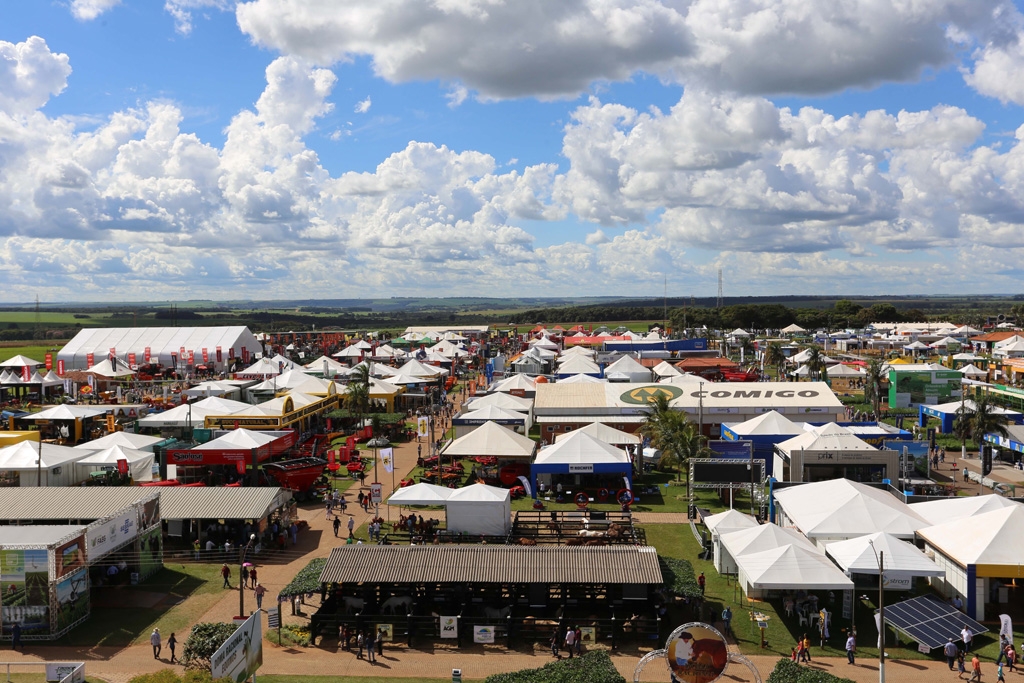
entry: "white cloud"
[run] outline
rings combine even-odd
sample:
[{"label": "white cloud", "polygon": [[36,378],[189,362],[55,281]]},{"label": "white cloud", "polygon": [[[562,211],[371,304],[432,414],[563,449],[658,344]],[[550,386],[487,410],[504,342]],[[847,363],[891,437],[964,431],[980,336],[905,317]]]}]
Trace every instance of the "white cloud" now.
[{"label": "white cloud", "polygon": [[70,8],[73,16],[77,19],[84,21],[92,20],[120,4],[122,0],[72,0]]},{"label": "white cloud", "polygon": [[370,108],[372,104],[370,96],[367,97],[367,98],[357,103],[354,109],[354,113],[366,113]]},{"label": "white cloud", "polygon": [[[545,98],[574,96],[601,80],[624,80],[641,71],[682,82],[744,93],[823,93],[893,81],[912,81],[924,70],[953,63],[964,44],[985,43],[1011,18],[1020,16],[1010,0],[652,0],[520,0],[514,3],[495,0],[353,0],[343,3],[326,0],[251,0],[237,4],[238,25],[259,44],[326,65],[369,55],[376,73],[389,81],[435,80],[452,85],[447,96],[452,107],[462,104],[471,88],[485,99],[530,96]],[[975,80],[988,83],[987,70],[1006,73],[995,51],[982,58]]]},{"label": "white cloud", "polygon": [[71,71],[68,55],[51,52],[45,41],[36,35],[18,44],[0,41],[0,111],[12,114],[24,114],[42,107],[52,95],[57,95],[65,89]]},{"label": "white cloud", "polygon": [[173,18],[175,22],[175,30],[182,35],[189,35],[193,27],[193,20],[192,11],[199,9],[215,9],[223,12],[233,6],[235,0],[165,0],[164,8]]}]

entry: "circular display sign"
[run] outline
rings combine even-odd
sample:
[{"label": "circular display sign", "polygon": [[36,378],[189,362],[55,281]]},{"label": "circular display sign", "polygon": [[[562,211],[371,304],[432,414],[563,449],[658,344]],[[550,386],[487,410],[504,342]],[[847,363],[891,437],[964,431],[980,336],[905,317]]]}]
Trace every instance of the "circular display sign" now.
[{"label": "circular display sign", "polygon": [[726,639],[718,630],[707,624],[696,622],[691,622],[677,628],[670,634],[665,647],[666,656],[673,680],[683,683],[713,683],[725,672],[729,657]]},{"label": "circular display sign", "polygon": [[683,390],[676,385],[661,384],[663,385],[647,385],[635,388],[621,394],[619,399],[627,404],[646,405],[655,401],[658,396],[664,396],[669,402],[683,395]]}]

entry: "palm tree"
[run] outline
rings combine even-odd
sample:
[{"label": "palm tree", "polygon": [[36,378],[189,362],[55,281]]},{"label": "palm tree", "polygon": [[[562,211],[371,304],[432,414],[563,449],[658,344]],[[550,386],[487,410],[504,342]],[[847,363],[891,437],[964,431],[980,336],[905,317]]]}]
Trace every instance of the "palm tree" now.
[{"label": "palm tree", "polygon": [[866,400],[870,401],[875,415],[880,416],[880,404],[883,397],[882,392],[882,385],[886,378],[885,364],[879,359],[872,359],[867,368],[867,373],[864,380],[865,384],[864,396]]},{"label": "palm tree", "polygon": [[811,345],[808,350],[808,358],[806,362],[809,373],[809,378],[815,381],[820,379],[822,373],[825,369],[825,357],[820,347],[816,345]]},{"label": "palm tree", "polygon": [[957,418],[954,424],[954,434],[962,440],[962,452],[966,454],[966,444],[968,440],[977,445],[980,457],[986,434],[994,434],[1006,437],[1008,432],[1005,426],[1005,417],[996,412],[999,407],[988,393],[982,393],[972,401],[973,407],[965,403],[957,412]]},{"label": "palm tree", "polygon": [[770,342],[765,351],[764,362],[766,366],[775,367],[777,372],[777,378],[781,379],[784,374],[785,357],[780,342]]},{"label": "palm tree", "polygon": [[371,380],[368,362],[356,366],[349,380],[344,398],[344,402],[349,412],[357,417],[357,428],[362,425],[363,418],[369,408],[370,400],[369,394]]},{"label": "palm tree", "polygon": [[662,463],[675,467],[678,481],[683,471],[687,469],[690,458],[699,456],[707,450],[705,446],[705,437],[699,433],[697,426],[690,422],[685,413],[671,409],[667,397],[659,393],[651,403],[648,415],[639,432],[644,436],[650,438],[651,444],[662,452]]}]

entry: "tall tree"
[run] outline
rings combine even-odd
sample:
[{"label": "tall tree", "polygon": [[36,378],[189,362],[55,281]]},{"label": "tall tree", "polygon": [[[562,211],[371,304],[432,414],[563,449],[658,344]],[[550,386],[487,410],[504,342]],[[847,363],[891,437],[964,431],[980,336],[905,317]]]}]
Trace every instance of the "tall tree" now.
[{"label": "tall tree", "polygon": [[999,407],[988,393],[982,393],[969,403],[965,402],[957,412],[957,416],[954,426],[954,432],[962,441],[962,447],[965,452],[967,440],[978,446],[979,455],[981,454],[985,435],[990,433],[1002,436],[1009,435],[1005,426],[1006,421],[1005,417],[997,412]]},{"label": "tall tree", "polygon": [[357,426],[361,426],[363,418],[368,411],[370,402],[370,390],[371,380],[369,362],[364,362],[355,367],[346,386],[346,392],[343,400],[348,410],[357,417]]},{"label": "tall tree", "polygon": [[782,350],[782,345],[778,342],[770,342],[765,350],[764,365],[770,367],[774,367],[777,372],[777,379],[781,380],[784,375],[785,356]]},{"label": "tall tree", "polygon": [[697,426],[690,422],[684,412],[671,409],[668,398],[660,394],[649,405],[648,414],[640,429],[642,435],[649,438],[653,446],[662,452],[662,462],[676,468],[678,481],[686,468],[691,457],[698,457],[707,450],[705,446],[705,437],[699,433]]},{"label": "tall tree", "polygon": [[806,362],[809,373],[809,378],[816,381],[820,378],[825,369],[825,356],[820,347],[816,345],[809,346],[808,358]]},{"label": "tall tree", "polygon": [[883,397],[882,390],[883,383],[886,379],[885,365],[881,359],[872,359],[867,368],[867,373],[865,379],[865,388],[864,392],[865,398],[872,404],[873,410],[876,416],[880,414],[880,405]]}]

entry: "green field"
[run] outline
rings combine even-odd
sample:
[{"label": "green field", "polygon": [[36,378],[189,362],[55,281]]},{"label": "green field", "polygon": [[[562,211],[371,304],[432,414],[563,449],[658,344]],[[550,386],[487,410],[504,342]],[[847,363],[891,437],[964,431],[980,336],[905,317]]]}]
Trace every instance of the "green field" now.
[{"label": "green field", "polygon": [[[5,361],[17,355],[22,355],[40,362],[45,362],[45,354],[51,352],[55,354],[64,343],[57,345],[52,344],[46,345],[30,345],[8,346],[0,346],[0,362]],[[54,355],[54,363],[56,357]]]}]

